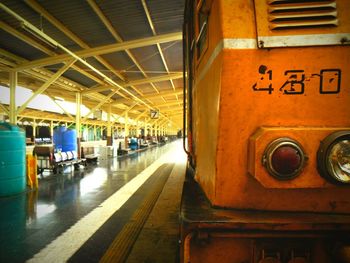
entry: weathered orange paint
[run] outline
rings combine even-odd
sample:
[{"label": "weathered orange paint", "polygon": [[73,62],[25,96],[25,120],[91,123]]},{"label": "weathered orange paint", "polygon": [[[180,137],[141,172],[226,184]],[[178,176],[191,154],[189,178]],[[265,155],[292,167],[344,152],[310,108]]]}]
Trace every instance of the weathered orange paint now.
[{"label": "weathered orange paint", "polygon": [[[209,38],[208,49],[196,66],[193,110],[195,155],[197,164],[196,169],[196,179],[200,184],[213,205],[227,208],[329,212],[333,211],[350,213],[349,186],[337,187],[330,187],[318,173],[315,166],[315,160],[309,161],[304,173],[311,173],[306,177],[300,177],[290,181],[279,183],[279,188],[295,188],[287,190],[277,189],[275,179],[269,179],[261,165],[260,156],[255,160],[259,175],[264,174],[265,182],[270,182],[272,186],[263,185],[248,173],[248,140],[261,127],[303,127],[317,131],[317,127],[337,128],[342,127],[350,127],[350,117],[348,107],[350,103],[350,65],[350,46],[303,47],[262,49],[223,49],[214,57],[213,52],[223,38],[250,38],[256,35],[254,17],[253,1],[233,0],[229,1],[213,1],[209,23]],[[325,69],[341,69],[341,91],[336,94],[320,94],[320,72]],[[281,88],[289,77],[286,70],[303,70],[305,89],[304,93],[299,95],[286,95]],[[258,70],[262,64],[272,71],[272,81],[268,80],[267,75],[259,74]],[[254,91],[253,86],[266,87],[270,82],[274,91]],[[319,144],[315,140],[310,148],[310,156],[315,156]],[[293,130],[278,135],[294,137]],[[303,137],[303,141],[308,142],[307,138],[315,135],[311,133]],[[302,180],[306,188],[296,188],[299,184]],[[340,6],[345,1],[339,1]]]},{"label": "weathered orange paint", "polygon": [[210,38],[207,49],[200,60],[196,60],[196,72],[195,87],[193,91],[194,105],[192,112],[194,121],[193,125],[194,151],[196,163],[200,164],[197,170],[197,178],[207,190],[206,193],[211,198],[215,198],[216,153],[216,149],[218,134],[218,121],[219,99],[221,76],[221,55],[213,61],[207,73],[199,80],[199,76],[204,70],[212,53],[215,49],[216,43],[222,39],[222,34],[220,24],[220,15],[218,5],[220,1],[213,1],[209,21],[208,37]]},{"label": "weathered orange paint", "polygon": [[254,9],[254,1],[251,0],[247,1],[237,0],[239,1],[224,1],[220,0],[218,4],[220,9],[221,19],[221,26],[223,34],[223,38],[256,38],[255,18]]},{"label": "weathered orange paint", "polygon": [[[350,127],[350,117],[348,113],[348,105],[350,105],[350,88],[345,84],[350,83],[350,76],[345,72],[349,72],[350,47],[314,47],[312,48],[290,48],[266,50],[224,50],[222,68],[220,97],[219,130],[216,161],[217,171],[215,186],[216,195],[211,201],[218,206],[269,210],[318,211],[327,211],[350,212],[350,202],[347,197],[350,193],[350,187],[339,187],[335,189],[322,189],[322,193],[315,189],[300,189],[285,191],[273,190],[262,187],[247,172],[248,140],[260,126],[281,127]],[[339,68],[343,71],[341,91],[337,94],[319,94],[319,78],[311,75],[319,73],[321,69],[332,69]],[[284,72],[291,69],[302,69],[310,80],[305,83],[305,93],[301,95],[286,95],[279,90],[287,79]],[[266,91],[253,91],[253,86],[261,76],[258,72],[259,65],[265,65],[273,71],[272,86],[274,90],[271,95]],[[317,152],[318,147],[312,150]],[[260,158],[255,162],[261,162]]]},{"label": "weathered orange paint", "polygon": [[[350,209],[350,185],[333,185],[318,174],[316,164],[316,154],[321,140],[336,130],[350,130],[350,46],[289,47],[268,49],[249,48],[245,49],[229,49],[223,45],[223,40],[253,40],[257,38],[257,20],[263,27],[258,33],[263,36],[350,33],[350,15],[349,0],[337,0],[339,27],[332,28],[268,31],[267,26],[266,0],[212,0],[208,25],[208,47],[199,60],[195,59],[192,115],[193,153],[196,161],[195,178],[211,204],[197,219],[186,212],[181,229],[181,236],[184,246],[181,262],[260,262],[262,248],[259,244],[271,243],[281,251],[286,251],[288,244],[280,244],[281,240],[289,242],[311,241],[308,248],[313,263],[325,263],[335,259],[327,251],[327,238],[343,233],[348,237]],[[273,139],[287,137],[297,140],[301,144],[309,158],[303,171],[296,178],[286,181],[279,181],[267,173],[261,162],[264,149]],[[341,69],[341,91],[333,94],[321,94],[320,89],[321,70]],[[296,95],[288,95],[283,91],[290,90],[288,70],[297,70],[298,80],[304,75],[304,93]],[[270,80],[268,74],[259,73],[260,67],[273,72]],[[272,90],[256,90],[271,85]],[[296,89],[302,87],[297,84]]]},{"label": "weathered orange paint", "polygon": [[[196,72],[198,73],[204,70],[204,69],[207,64],[210,57],[218,43],[223,40],[223,33],[221,25],[220,8],[220,1],[216,1],[212,1],[210,13],[208,20],[208,40],[208,44],[207,48],[202,55],[201,59],[196,59],[195,62]],[[198,16],[197,13],[194,19],[196,24],[195,29],[197,37],[199,32],[198,20]],[[195,58],[197,58],[197,53],[195,53]],[[197,52],[197,50],[194,51]]]}]

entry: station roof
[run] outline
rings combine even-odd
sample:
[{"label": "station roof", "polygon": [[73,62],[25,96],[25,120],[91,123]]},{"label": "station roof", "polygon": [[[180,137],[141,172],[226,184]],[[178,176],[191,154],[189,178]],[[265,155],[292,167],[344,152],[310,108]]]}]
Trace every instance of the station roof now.
[{"label": "station roof", "polygon": [[[123,117],[127,112],[130,119],[138,119],[150,116],[150,110],[158,110],[160,114],[159,122],[170,122],[180,129],[182,121],[182,29],[184,0],[92,0],[82,1],[60,0],[1,0],[0,8],[0,85],[9,86],[9,72],[14,70],[18,72],[18,85],[28,88],[35,92],[47,95],[54,100],[59,97],[67,101],[75,102],[77,93],[81,93],[83,104],[93,111],[99,108],[107,112],[110,104],[113,113]],[[26,109],[21,112],[24,117],[36,116],[36,110]],[[40,114],[42,119],[49,115],[51,119],[61,120],[62,114]],[[6,105],[0,104],[1,108],[6,112]],[[68,121],[71,116],[64,116]]]}]

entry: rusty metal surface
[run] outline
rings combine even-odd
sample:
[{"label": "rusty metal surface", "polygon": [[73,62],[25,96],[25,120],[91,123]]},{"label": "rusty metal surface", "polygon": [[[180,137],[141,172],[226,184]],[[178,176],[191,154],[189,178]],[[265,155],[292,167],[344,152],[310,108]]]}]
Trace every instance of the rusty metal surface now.
[{"label": "rusty metal surface", "polygon": [[192,177],[187,175],[183,190],[182,203],[180,215],[182,223],[190,228],[205,229],[219,229],[247,231],[252,230],[296,231],[350,231],[350,216],[343,214],[310,213],[290,212],[262,211],[225,209],[212,207],[210,203],[200,188],[198,184],[194,181]]}]

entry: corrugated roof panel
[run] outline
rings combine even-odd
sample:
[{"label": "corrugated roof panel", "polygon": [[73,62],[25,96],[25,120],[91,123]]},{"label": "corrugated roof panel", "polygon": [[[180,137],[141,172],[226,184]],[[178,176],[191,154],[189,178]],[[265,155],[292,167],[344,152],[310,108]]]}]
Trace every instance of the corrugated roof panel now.
[{"label": "corrugated roof panel", "polygon": [[90,87],[97,84],[97,83],[84,75],[72,69],[73,70],[69,70],[64,73],[63,76],[72,80],[86,87]]},{"label": "corrugated roof panel", "polygon": [[[79,47],[62,33],[53,26],[44,18],[39,14],[32,9],[23,2],[22,1],[2,0],[2,3],[29,22],[41,30],[55,40],[59,42],[63,45],[73,50],[77,50]],[[9,15],[3,11],[1,11],[0,16],[1,20],[18,29],[23,32],[24,30],[20,28],[20,24],[18,20],[12,16]],[[31,52],[25,50],[23,52]]]},{"label": "corrugated roof panel", "polygon": [[[140,97],[140,96],[134,89],[130,87],[126,87],[126,91],[127,90],[134,95],[138,97]],[[127,94],[125,92],[122,93]],[[129,95],[126,96],[131,97]]]},{"label": "corrugated roof panel", "polygon": [[[98,61],[93,57],[90,57],[83,59],[95,68],[102,71],[105,70],[105,67]],[[86,66],[82,63],[78,61],[75,64],[82,68],[86,69],[86,70],[91,72],[93,73],[91,69]]]},{"label": "corrugated roof panel", "polygon": [[100,8],[105,15],[109,20],[115,29],[120,35],[124,41],[142,38],[152,36],[152,32],[148,24],[147,18],[145,14],[140,0],[118,0],[108,1],[98,0],[97,3]]},{"label": "corrugated roof panel", "polygon": [[144,69],[148,75],[152,73],[166,73],[166,70],[159,54],[158,50],[156,46],[148,46],[146,47],[134,49],[132,51],[135,56],[140,64]]},{"label": "corrugated roof panel", "polygon": [[167,81],[165,81],[154,83],[154,84],[157,88],[160,91],[164,91],[170,89],[172,89],[171,83],[168,79]]},{"label": "corrugated roof panel", "polygon": [[155,89],[149,84],[142,84],[144,85],[139,85],[135,87],[139,89],[143,91],[142,92],[143,94],[152,93],[156,94],[157,93]]},{"label": "corrugated roof panel", "polygon": [[176,42],[161,44],[161,46],[166,62],[167,60],[169,71],[180,71],[180,73],[183,69],[182,56],[182,41],[178,41]]},{"label": "corrugated roof panel", "polygon": [[133,72],[134,71],[123,72],[123,73],[129,81],[142,79],[144,78],[143,74],[136,70]]},{"label": "corrugated roof panel", "polygon": [[157,34],[160,34],[174,32],[182,30],[184,6],[184,1],[162,0],[156,0],[158,1],[151,0],[147,0],[146,3],[151,15],[155,28]]},{"label": "corrugated roof panel", "polygon": [[115,69],[121,71],[124,69],[133,65],[133,63],[126,53],[122,51],[122,52],[109,53],[101,56],[108,61]]},{"label": "corrugated roof panel", "polygon": [[107,96],[113,91],[109,90],[104,90],[106,91],[99,92],[105,96]]},{"label": "corrugated roof panel", "polygon": [[[107,69],[98,61],[93,57],[89,57],[84,60],[90,64],[90,65],[104,73],[108,72],[107,71]],[[76,65],[83,69],[87,70],[86,71],[100,79],[103,79],[100,76],[91,69],[82,63],[78,61],[74,64]]]},{"label": "corrugated roof panel", "polygon": [[2,30],[0,30],[0,39],[6,39],[6,41],[0,41],[0,48],[1,48],[10,52],[16,55],[24,58],[28,60],[31,60],[46,57],[47,55],[39,50],[13,36],[10,34]]},{"label": "corrugated roof panel", "polygon": [[183,86],[183,80],[181,79],[174,79],[173,82],[176,88],[182,88]]},{"label": "corrugated roof panel", "polygon": [[85,42],[91,47],[100,46],[100,45],[109,44],[115,42],[112,36],[95,13],[86,1],[79,1],[63,0],[55,1],[39,0],[40,5],[43,7],[57,19],[65,25],[69,25],[69,29],[76,35]]}]

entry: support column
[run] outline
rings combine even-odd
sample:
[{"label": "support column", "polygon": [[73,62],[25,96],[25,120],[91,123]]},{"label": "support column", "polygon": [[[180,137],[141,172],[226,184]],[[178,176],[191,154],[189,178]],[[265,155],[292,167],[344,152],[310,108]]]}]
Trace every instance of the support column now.
[{"label": "support column", "polygon": [[136,137],[139,138],[141,133],[140,132],[140,126],[139,121],[137,121],[136,128]]},{"label": "support column", "polygon": [[127,110],[125,113],[125,124],[124,128],[125,140],[125,148],[128,148],[128,144],[129,128],[128,112]]},{"label": "support column", "polygon": [[32,140],[35,145],[36,134],[37,132],[37,126],[36,119],[33,119],[33,124],[32,125],[33,131],[33,135]]},{"label": "support column", "polygon": [[94,125],[93,128],[93,140],[96,141],[97,139],[97,132],[96,125]]},{"label": "support column", "polygon": [[10,74],[10,95],[9,120],[11,124],[17,125],[17,116],[16,101],[15,97],[16,95],[17,77],[17,72],[15,71],[10,71],[9,76]]},{"label": "support column", "polygon": [[50,133],[51,141],[53,144],[53,140],[54,128],[54,123],[51,119],[50,126]]},{"label": "support column", "polygon": [[111,106],[112,108],[111,104],[109,104],[107,116],[107,121],[108,119],[107,126],[107,146],[112,146],[113,144],[112,130],[111,119]]},{"label": "support column", "polygon": [[76,125],[77,143],[77,148],[78,158],[80,158],[81,154],[81,149],[80,145],[81,137],[81,111],[80,109],[82,101],[82,96],[80,92],[77,92],[76,95]]},{"label": "support column", "polygon": [[146,140],[147,134],[147,129],[148,123],[147,122],[147,118],[145,118],[144,125],[144,136]]},{"label": "support column", "polygon": [[159,121],[157,125],[157,134],[158,140],[160,140],[161,134],[161,129],[160,131],[161,127],[161,121]]},{"label": "support column", "polygon": [[158,133],[159,129],[159,122],[158,120],[155,124],[155,136],[157,140],[158,142],[159,140],[159,131]]},{"label": "support column", "polygon": [[153,137],[153,125],[151,125],[150,128],[150,136]]}]

